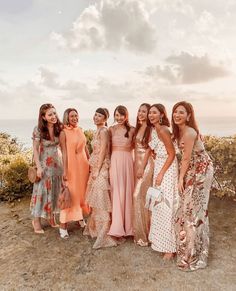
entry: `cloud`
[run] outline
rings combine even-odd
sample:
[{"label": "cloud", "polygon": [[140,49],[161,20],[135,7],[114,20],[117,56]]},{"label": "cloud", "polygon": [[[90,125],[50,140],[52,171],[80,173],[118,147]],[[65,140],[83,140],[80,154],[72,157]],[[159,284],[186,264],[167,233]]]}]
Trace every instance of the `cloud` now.
[{"label": "cloud", "polygon": [[166,59],[167,65],[161,66],[160,65],[148,67],[145,72],[146,75],[162,80],[167,81],[172,84],[188,84],[201,83],[208,82],[217,78],[222,78],[227,76],[231,73],[224,67],[224,64],[220,63],[215,64],[212,62],[207,54],[200,56],[192,55],[186,52],[182,52],[181,54],[177,55],[171,55]]},{"label": "cloud", "polygon": [[43,85],[50,88],[58,88],[59,84],[57,80],[58,78],[58,74],[54,72],[51,71],[51,70],[44,66],[41,66],[39,69],[41,80],[42,85]]},{"label": "cloud", "polygon": [[225,68],[223,64],[213,64],[207,54],[200,56],[195,56],[190,54],[186,52],[183,52],[179,55],[172,55],[167,58],[167,62],[172,64],[177,65],[178,77],[181,81],[181,83],[185,84],[198,83],[207,82],[214,79],[219,78],[225,77],[229,75],[229,71]]},{"label": "cloud", "polygon": [[55,40],[59,47],[66,48],[72,51],[92,50],[109,50],[116,51],[122,49],[126,49],[138,52],[149,52],[155,49],[156,39],[155,30],[150,21],[150,17],[151,13],[143,3],[141,0],[133,0],[129,1],[121,0],[102,0],[101,2],[90,6],[85,9],[73,24],[72,28],[64,34],[53,32],[50,39]]}]

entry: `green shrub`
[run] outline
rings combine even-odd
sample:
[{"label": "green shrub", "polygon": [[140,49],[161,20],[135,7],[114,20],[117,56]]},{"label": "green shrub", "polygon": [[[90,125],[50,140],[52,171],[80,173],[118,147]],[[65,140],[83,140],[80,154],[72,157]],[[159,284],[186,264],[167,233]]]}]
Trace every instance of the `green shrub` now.
[{"label": "green shrub", "polygon": [[85,130],[84,133],[86,137],[87,141],[87,147],[90,154],[92,153],[92,147],[91,143],[93,138],[94,132],[93,130],[89,129],[90,130]]},{"label": "green shrub", "polygon": [[236,135],[231,137],[221,137],[209,136],[205,137],[205,146],[207,150],[212,158],[214,164],[215,174],[215,178],[213,190],[216,196],[221,197],[236,197]]},{"label": "green shrub", "polygon": [[27,160],[22,154],[18,154],[12,160],[5,168],[3,174],[2,172],[3,178],[2,185],[0,193],[0,196],[1,200],[12,200],[23,197],[31,193],[32,191],[32,184],[29,182],[27,172],[28,174],[28,170],[29,164]]}]

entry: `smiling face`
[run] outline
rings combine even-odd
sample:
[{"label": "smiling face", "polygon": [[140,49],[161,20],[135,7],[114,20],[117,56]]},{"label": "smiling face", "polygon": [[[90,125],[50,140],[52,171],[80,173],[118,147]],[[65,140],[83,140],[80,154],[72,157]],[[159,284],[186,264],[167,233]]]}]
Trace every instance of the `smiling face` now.
[{"label": "smiling face", "polygon": [[150,119],[151,124],[156,125],[154,124],[158,124],[161,117],[161,112],[154,106],[150,108],[148,115],[149,121]]},{"label": "smiling face", "polygon": [[116,122],[120,125],[124,125],[125,121],[127,120],[126,116],[119,113],[117,109],[115,112],[114,118]]},{"label": "smiling face", "polygon": [[58,120],[55,108],[50,108],[48,109],[47,109],[44,116],[43,117],[44,120],[49,124],[56,124]]},{"label": "smiling face", "polygon": [[186,109],[183,105],[180,105],[174,110],[173,115],[173,120],[175,124],[179,126],[180,125],[186,124],[190,117],[190,113],[189,115]]},{"label": "smiling face", "polygon": [[95,125],[99,126],[100,124],[100,126],[105,125],[106,119],[104,115],[98,112],[95,112],[93,119]]},{"label": "smiling face", "polygon": [[69,125],[73,127],[76,127],[77,126],[79,117],[77,112],[73,110],[71,111],[70,112],[68,116]]},{"label": "smiling face", "polygon": [[141,123],[146,121],[147,120],[148,112],[148,108],[144,105],[142,105],[141,107],[140,105],[137,116],[139,122]]}]

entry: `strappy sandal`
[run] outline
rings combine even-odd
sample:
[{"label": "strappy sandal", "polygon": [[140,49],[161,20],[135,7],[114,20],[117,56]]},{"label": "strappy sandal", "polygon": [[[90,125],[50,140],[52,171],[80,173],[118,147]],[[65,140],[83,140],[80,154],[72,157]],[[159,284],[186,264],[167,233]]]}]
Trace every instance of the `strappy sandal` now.
[{"label": "strappy sandal", "polygon": [[35,233],[38,234],[44,234],[44,231],[45,230],[41,229],[36,230],[35,227],[34,221],[32,221],[32,225]]},{"label": "strappy sandal", "polygon": [[67,229],[65,229],[59,228],[59,233],[61,238],[66,239],[70,238],[69,237],[69,235]]},{"label": "strappy sandal", "polygon": [[55,216],[53,215],[54,216],[50,218],[49,221],[50,226],[54,228],[58,228],[59,226],[59,224],[57,224]]}]

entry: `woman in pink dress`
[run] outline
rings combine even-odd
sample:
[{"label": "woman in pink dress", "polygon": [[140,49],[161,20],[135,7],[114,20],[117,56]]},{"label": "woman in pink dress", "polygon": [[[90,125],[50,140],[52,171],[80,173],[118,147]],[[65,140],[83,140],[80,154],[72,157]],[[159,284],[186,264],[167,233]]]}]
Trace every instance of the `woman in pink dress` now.
[{"label": "woman in pink dress", "polygon": [[119,105],[114,112],[114,118],[117,124],[109,128],[111,139],[111,154],[110,177],[111,190],[112,208],[112,223],[108,234],[115,237],[129,236],[133,235],[132,220],[132,197],[134,189],[134,173],[132,153],[132,142],[135,128],[129,125],[128,112],[126,107]]}]

